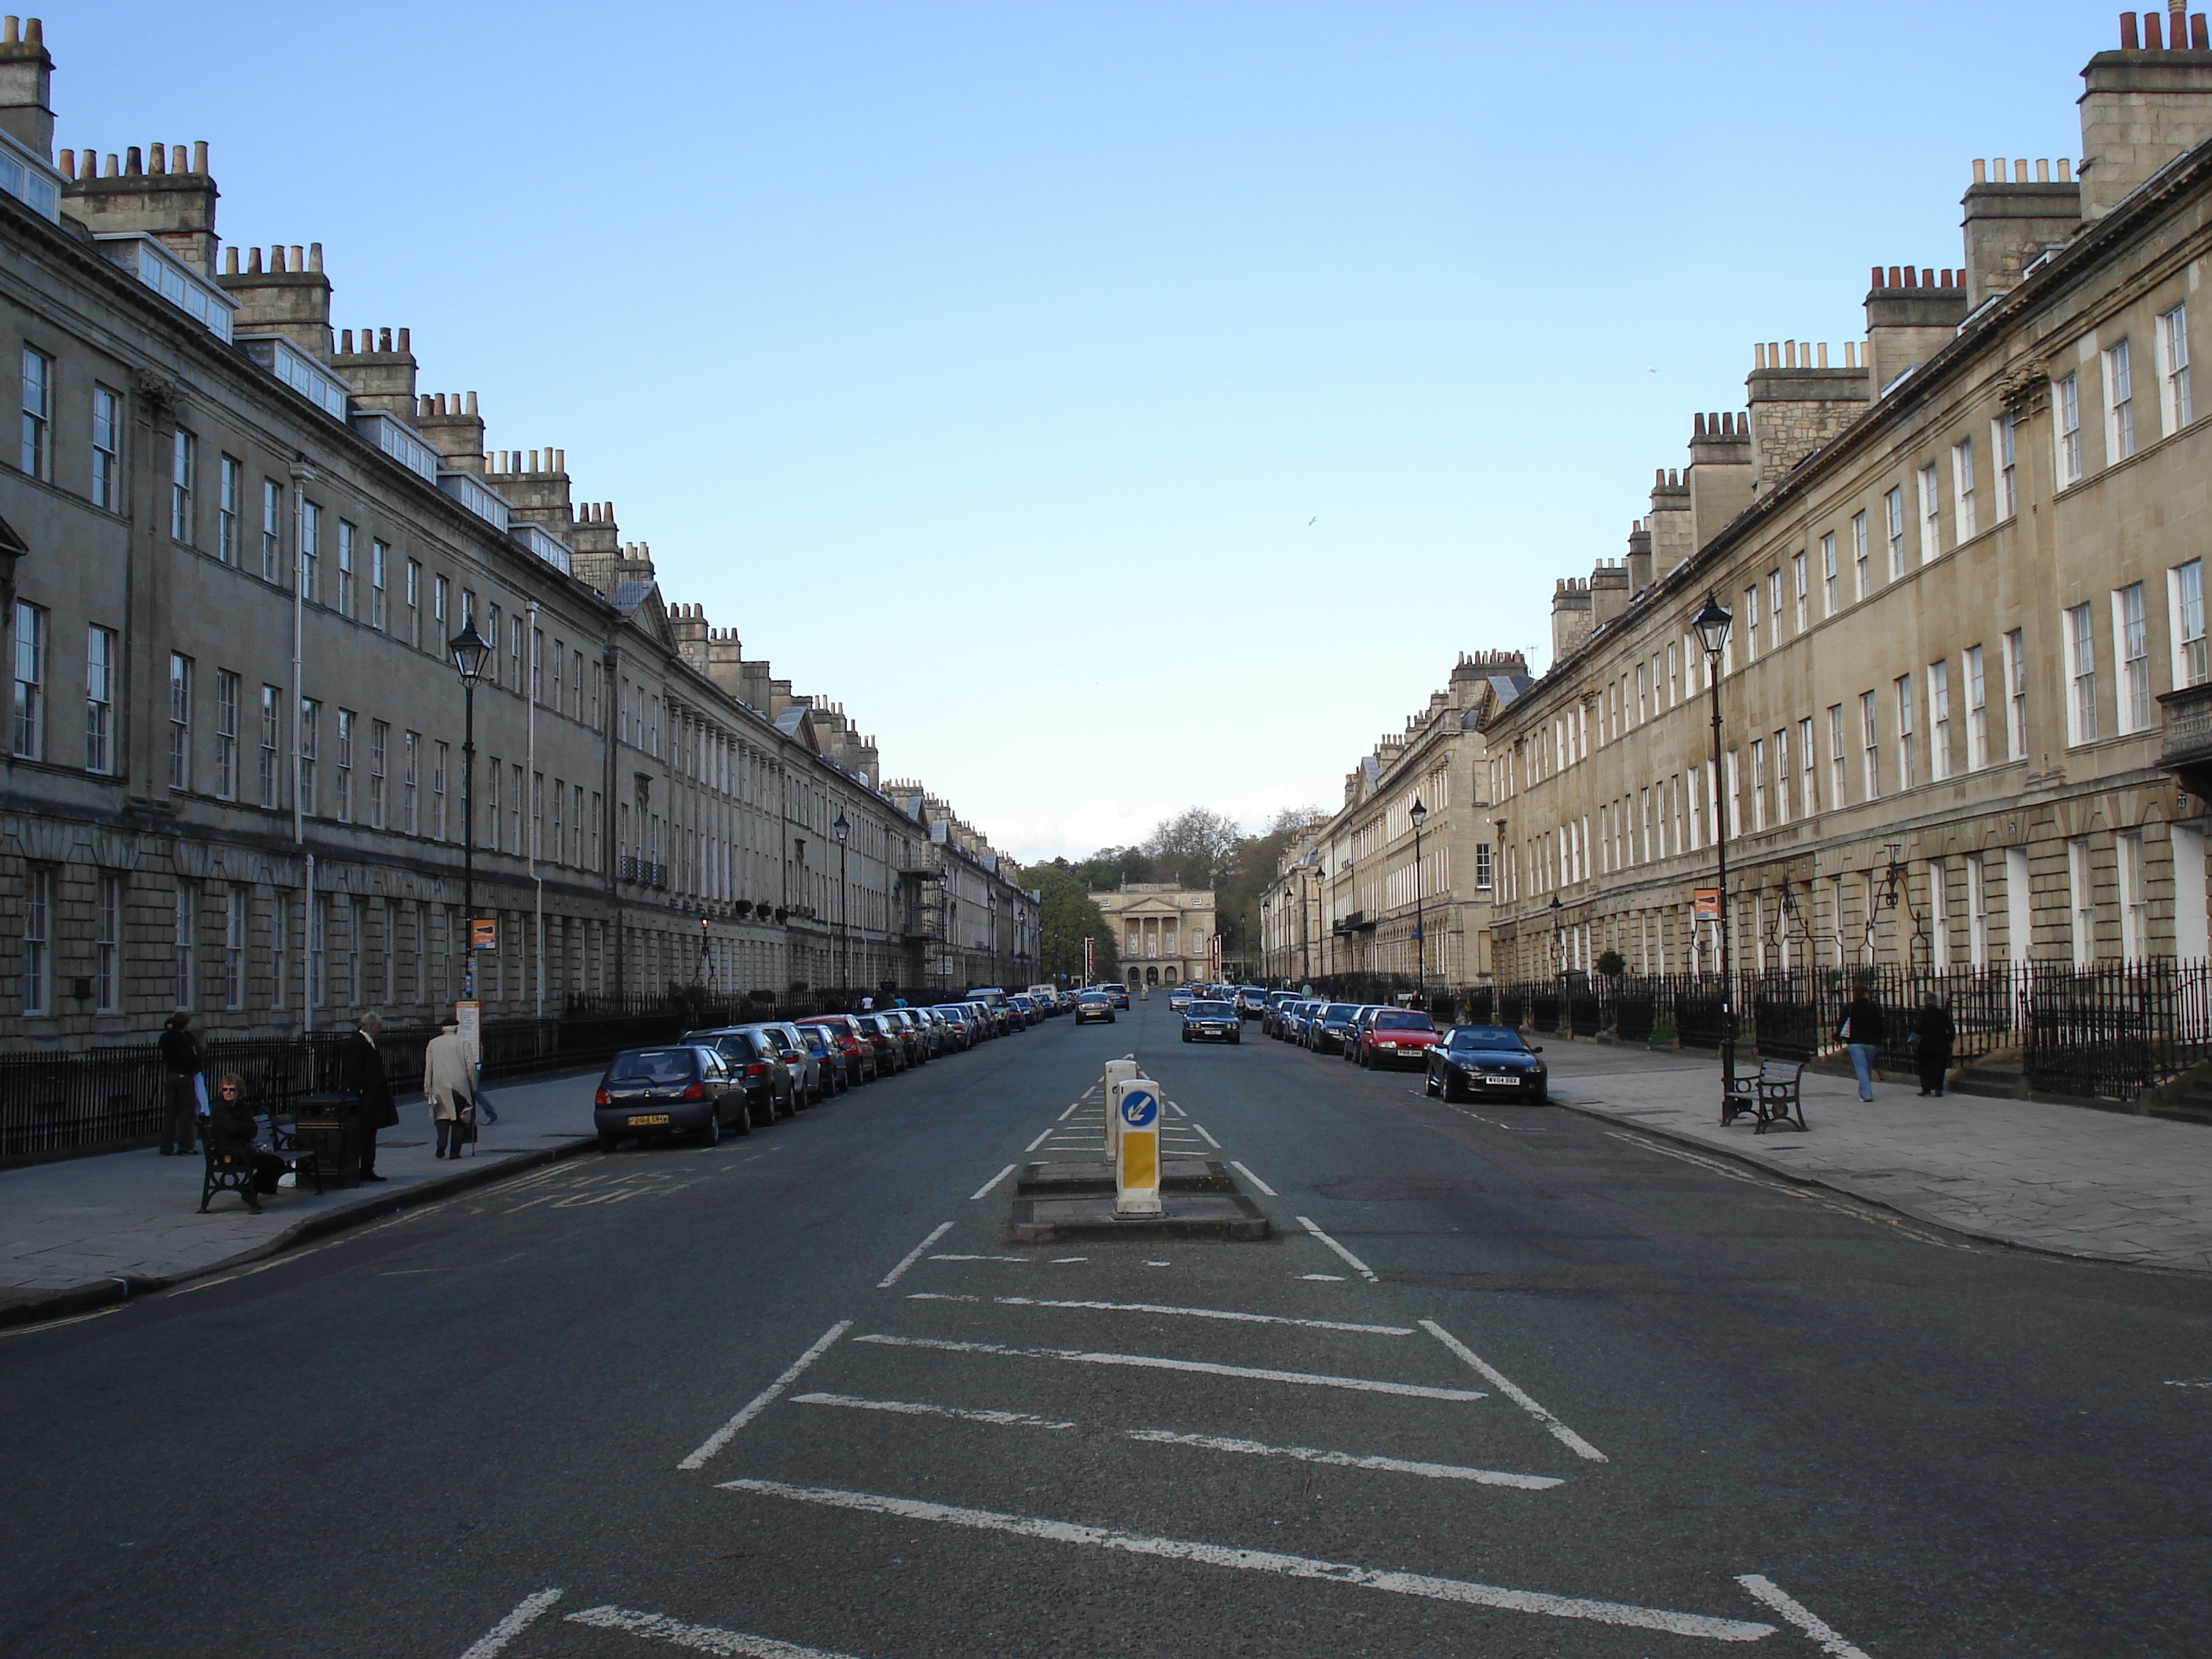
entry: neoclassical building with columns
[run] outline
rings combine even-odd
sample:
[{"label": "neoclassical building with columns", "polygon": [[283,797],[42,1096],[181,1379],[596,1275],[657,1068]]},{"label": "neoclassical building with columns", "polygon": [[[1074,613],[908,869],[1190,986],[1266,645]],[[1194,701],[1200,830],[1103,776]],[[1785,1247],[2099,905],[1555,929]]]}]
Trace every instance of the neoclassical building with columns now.
[{"label": "neoclassical building with columns", "polygon": [[1126,883],[1116,890],[1091,895],[1118,939],[1122,980],[1130,987],[1167,986],[1212,978],[1212,952],[1217,929],[1215,897],[1212,892],[1186,890],[1173,883]]}]

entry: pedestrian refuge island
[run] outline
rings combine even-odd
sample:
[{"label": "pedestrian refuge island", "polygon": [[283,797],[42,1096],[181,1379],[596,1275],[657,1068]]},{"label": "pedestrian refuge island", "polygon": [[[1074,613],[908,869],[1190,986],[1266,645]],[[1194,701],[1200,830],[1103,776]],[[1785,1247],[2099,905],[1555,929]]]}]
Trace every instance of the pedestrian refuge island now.
[{"label": "pedestrian refuge island", "polygon": [[1271,1224],[1252,1199],[1239,1190],[1224,1162],[1194,1156],[1170,1157],[1162,1145],[1162,1127],[1171,1104],[1160,1082],[1143,1076],[1133,1059],[1106,1061],[1101,1085],[1103,1101],[1101,1157],[1074,1161],[1029,1164],[1014,1183],[1012,1212],[1000,1236],[1007,1244],[1051,1244],[1079,1240],[1183,1238],[1245,1241],[1271,1237]]}]

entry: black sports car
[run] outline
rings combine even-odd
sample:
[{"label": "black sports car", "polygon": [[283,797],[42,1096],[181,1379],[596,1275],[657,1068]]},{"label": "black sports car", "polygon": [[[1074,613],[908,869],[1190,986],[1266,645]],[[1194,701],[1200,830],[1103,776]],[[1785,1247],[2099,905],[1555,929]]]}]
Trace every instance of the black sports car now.
[{"label": "black sports car", "polygon": [[1542,1048],[1528,1047],[1516,1030],[1492,1024],[1452,1027],[1429,1053],[1425,1091],[1449,1101],[1463,1101],[1475,1095],[1518,1093],[1532,1103],[1544,1104],[1547,1092],[1547,1070],[1540,1057]]}]

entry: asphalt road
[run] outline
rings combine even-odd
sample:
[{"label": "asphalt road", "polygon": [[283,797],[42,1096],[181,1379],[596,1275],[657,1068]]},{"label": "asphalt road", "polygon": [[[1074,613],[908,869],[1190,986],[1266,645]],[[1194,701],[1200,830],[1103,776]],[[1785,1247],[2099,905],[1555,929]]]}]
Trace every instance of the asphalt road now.
[{"label": "asphalt road", "polygon": [[[126,1310],[0,1337],[0,1655],[602,1658],[653,1650],[783,1656],[1542,1655],[2201,1656],[2205,1650],[2212,1285],[2199,1279],[2025,1257],[1941,1236],[1557,1109],[1428,1103],[1415,1075],[1369,1074],[1267,1041],[1189,1048],[1158,1000],[1109,1027],[1047,1026],[863,1090],[744,1139],[583,1157]],[[1173,1146],[1237,1161],[1278,1231],[1273,1243],[1004,1246],[1009,1164],[1074,1149],[1098,1110],[1083,1098],[1104,1060],[1133,1051],[1170,1100]],[[1554,1052],[1556,1094],[1574,1098],[1573,1055]]]}]

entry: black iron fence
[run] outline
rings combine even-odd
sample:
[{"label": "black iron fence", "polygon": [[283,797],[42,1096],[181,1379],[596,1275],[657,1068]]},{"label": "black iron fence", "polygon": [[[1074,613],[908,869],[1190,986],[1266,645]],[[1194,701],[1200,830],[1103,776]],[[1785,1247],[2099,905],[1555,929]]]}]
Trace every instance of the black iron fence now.
[{"label": "black iron fence", "polygon": [[1579,974],[1462,992],[1440,1014],[1549,1033],[1614,1036],[1625,1042],[1677,1041],[1686,1048],[1717,1050],[1733,1019],[1738,1042],[1764,1056],[1808,1060],[1842,1050],[1837,1034],[1848,1005],[1863,990],[1886,1012],[1879,1066],[1908,1073],[1914,1066],[1913,1014],[1933,999],[1952,1016],[1954,1064],[2016,1050],[2026,1081],[2042,1092],[2124,1102],[2212,1059],[2212,963],[2153,960],[2092,964],[2035,963],[1917,972],[1897,967],[1802,970],[1607,976]]}]

